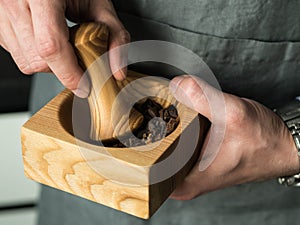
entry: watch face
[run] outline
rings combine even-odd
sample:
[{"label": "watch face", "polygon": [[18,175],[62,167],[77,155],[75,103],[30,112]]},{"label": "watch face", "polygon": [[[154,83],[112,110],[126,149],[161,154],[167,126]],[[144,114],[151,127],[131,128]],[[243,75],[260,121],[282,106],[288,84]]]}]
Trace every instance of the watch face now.
[{"label": "watch face", "polygon": [[293,101],[281,108],[275,110],[275,111],[285,122],[289,120],[294,119],[299,117],[300,119],[300,101],[296,100]]},{"label": "watch face", "polygon": [[294,108],[293,110],[285,113],[284,116],[290,119],[296,118],[296,117],[300,116],[300,108]]}]

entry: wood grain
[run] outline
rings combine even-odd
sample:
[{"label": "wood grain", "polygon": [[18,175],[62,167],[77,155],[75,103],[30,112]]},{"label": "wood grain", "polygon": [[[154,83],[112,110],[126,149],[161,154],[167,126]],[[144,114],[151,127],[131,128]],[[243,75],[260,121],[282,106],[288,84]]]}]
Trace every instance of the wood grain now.
[{"label": "wood grain", "polygon": [[[70,91],[65,90],[51,101],[23,125],[21,133],[22,141],[22,150],[25,174],[31,179],[50,186],[130,214],[145,219],[149,219],[174,190],[182,181],[197,160],[200,148],[208,126],[207,120],[200,116],[194,111],[179,103],[176,103],[180,118],[180,124],[173,133],[163,139],[159,144],[155,143],[133,148],[107,148],[74,136],[72,120],[70,120],[75,101],[74,96]],[[124,87],[144,75],[129,71],[130,79],[116,84]],[[159,80],[150,79],[149,83],[158,87],[156,91],[160,93],[168,87]],[[173,101],[171,96],[167,96],[167,100],[158,99],[163,104]],[[140,85],[147,89],[145,82],[138,82],[136,88]],[[185,157],[187,161],[182,161]]]},{"label": "wood grain", "polygon": [[106,53],[108,49],[107,45],[109,36],[109,32],[106,25],[99,23],[84,23],[79,25],[75,26],[70,29],[70,41],[73,45],[82,67],[86,70],[91,81],[92,87],[88,100],[92,121],[90,135],[91,139],[96,140],[104,140],[114,138],[118,135],[124,135],[124,132],[128,132],[132,129],[137,129],[141,124],[143,120],[143,116],[138,112],[134,110],[130,122],[130,128],[114,129],[112,125],[112,121],[119,121],[121,114],[115,114],[112,118],[112,105],[114,102],[121,111],[125,104],[122,100],[115,102],[115,99],[120,90],[111,72],[108,58]]}]

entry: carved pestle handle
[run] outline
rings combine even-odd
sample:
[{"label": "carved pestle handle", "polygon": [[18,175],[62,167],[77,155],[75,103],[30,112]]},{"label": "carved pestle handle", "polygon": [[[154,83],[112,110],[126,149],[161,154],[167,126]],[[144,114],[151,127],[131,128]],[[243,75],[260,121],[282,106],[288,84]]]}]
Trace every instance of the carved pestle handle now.
[{"label": "carved pestle handle", "polygon": [[[106,25],[98,23],[84,23],[70,28],[70,41],[73,45],[78,58],[81,65],[84,70],[88,69],[89,77],[92,85],[90,94],[88,98],[88,102],[91,114],[91,125],[90,138],[94,140],[106,140],[114,138],[116,135],[124,135],[114,131],[112,124],[112,119],[118,121],[118,118],[112,118],[112,106],[116,97],[120,90],[111,72],[107,55],[104,55],[108,49],[107,45],[109,36],[109,32]],[[136,112],[133,112],[134,118],[130,115],[130,126],[139,126],[143,119],[143,116]],[[118,102],[118,107],[122,107],[123,102]],[[138,127],[131,127],[132,130]],[[96,64],[93,63],[97,60]],[[103,56],[99,59],[101,55]]]}]

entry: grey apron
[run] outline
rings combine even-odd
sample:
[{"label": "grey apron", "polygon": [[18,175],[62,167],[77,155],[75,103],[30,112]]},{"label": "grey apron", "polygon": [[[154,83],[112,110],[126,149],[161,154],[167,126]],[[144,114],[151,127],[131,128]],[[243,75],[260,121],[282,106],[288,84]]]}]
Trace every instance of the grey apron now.
[{"label": "grey apron", "polygon": [[[270,107],[279,105],[300,94],[300,54],[300,1],[292,0],[278,0],[274,1],[262,0],[186,0],[182,1],[162,0],[147,1],[143,0],[115,0],[114,3],[121,19],[131,34],[133,40],[154,39],[174,42],[190,49],[203,58],[213,71],[224,91],[257,100]],[[248,224],[297,224],[300,218],[300,189],[286,188],[279,185],[275,180],[263,182],[240,185],[207,194],[191,201],[181,201],[167,200],[159,210],[148,222],[75,196],[44,186],[41,194],[39,224],[46,225],[63,224],[67,225],[98,224],[112,225],[141,224],[169,225]],[[62,88],[53,76],[45,75],[36,76],[32,97],[32,108],[33,112],[42,106]],[[135,66],[135,69],[146,72],[165,69],[148,63]]]}]

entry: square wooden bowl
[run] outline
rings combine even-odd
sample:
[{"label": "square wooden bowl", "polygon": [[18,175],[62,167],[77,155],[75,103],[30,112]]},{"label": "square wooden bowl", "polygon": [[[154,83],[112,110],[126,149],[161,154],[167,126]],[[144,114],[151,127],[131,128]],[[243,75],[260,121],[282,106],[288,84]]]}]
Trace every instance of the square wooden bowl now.
[{"label": "square wooden bowl", "polygon": [[[200,149],[209,124],[207,120],[196,112],[179,103],[176,103],[180,118],[180,123],[175,131],[159,142],[133,148],[116,148],[100,146],[83,138],[75,137],[73,130],[72,113],[74,101],[74,96],[69,90],[64,90],[33,116],[24,124],[21,130],[22,148],[25,175],[29,178],[38,182],[67,192],[113,208],[144,219],[150,218],[185,177],[198,159]],[[139,74],[129,71],[129,76],[139,76]],[[162,105],[170,104],[163,100]],[[84,105],[84,100],[79,100]]]}]

